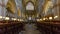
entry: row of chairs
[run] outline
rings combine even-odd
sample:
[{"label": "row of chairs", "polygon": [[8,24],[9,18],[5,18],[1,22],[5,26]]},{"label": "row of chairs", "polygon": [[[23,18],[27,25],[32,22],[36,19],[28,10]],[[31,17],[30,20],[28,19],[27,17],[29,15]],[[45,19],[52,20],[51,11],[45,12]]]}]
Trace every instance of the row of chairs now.
[{"label": "row of chairs", "polygon": [[[16,34],[22,30],[23,30],[23,26],[24,26],[23,22],[13,21],[0,21],[1,24],[2,22],[2,25],[0,25],[0,34]],[[6,22],[7,22],[7,23],[6,24]]]},{"label": "row of chairs", "polygon": [[[39,28],[36,29],[41,30],[43,30],[41,31],[45,33],[43,34],[60,34],[60,24],[55,24],[55,22],[52,23],[54,24],[50,23],[42,23],[38,22],[37,24],[36,22],[36,26]],[[58,23],[58,22],[57,21],[57,23]]]}]

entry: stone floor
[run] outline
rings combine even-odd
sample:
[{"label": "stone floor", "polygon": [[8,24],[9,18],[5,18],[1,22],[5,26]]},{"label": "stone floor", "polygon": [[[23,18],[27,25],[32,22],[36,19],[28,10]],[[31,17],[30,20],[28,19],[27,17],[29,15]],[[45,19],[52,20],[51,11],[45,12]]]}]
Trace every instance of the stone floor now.
[{"label": "stone floor", "polygon": [[25,24],[24,29],[25,27],[25,31],[22,31],[18,33],[21,34],[41,34],[41,31],[40,33],[37,29],[36,31],[37,27],[36,28],[35,24],[30,23],[32,24],[27,23],[29,24]]}]

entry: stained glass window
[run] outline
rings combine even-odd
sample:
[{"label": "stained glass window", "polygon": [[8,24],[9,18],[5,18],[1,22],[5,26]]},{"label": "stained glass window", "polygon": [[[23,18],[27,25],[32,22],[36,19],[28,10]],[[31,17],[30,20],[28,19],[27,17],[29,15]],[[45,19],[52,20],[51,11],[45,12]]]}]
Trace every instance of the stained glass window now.
[{"label": "stained glass window", "polygon": [[34,10],[34,5],[30,2],[29,2],[26,7],[26,10]]}]

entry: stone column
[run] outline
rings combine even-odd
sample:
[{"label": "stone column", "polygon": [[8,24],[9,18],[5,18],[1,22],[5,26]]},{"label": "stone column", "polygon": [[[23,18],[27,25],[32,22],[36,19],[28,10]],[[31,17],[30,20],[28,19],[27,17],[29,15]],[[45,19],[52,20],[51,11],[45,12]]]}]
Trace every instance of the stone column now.
[{"label": "stone column", "polygon": [[[19,9],[19,7],[21,11],[20,12],[20,16],[17,17],[21,17],[22,15],[22,0],[15,0],[16,4],[16,8]],[[17,13],[18,13],[18,12],[17,11]]]},{"label": "stone column", "polygon": [[[57,8],[59,19],[60,21],[60,6],[57,7]],[[60,4],[60,0],[57,0],[57,4]]]},{"label": "stone column", "polygon": [[0,0],[0,16],[2,16],[2,0]]},{"label": "stone column", "polygon": [[0,11],[0,16],[4,16],[5,18],[6,14],[6,7],[5,7],[8,1],[9,0],[0,0],[0,8],[1,6]]},{"label": "stone column", "polygon": [[[58,21],[59,19],[59,7],[57,5],[57,10],[58,16],[57,14],[58,17]],[[57,0],[56,4],[58,4],[58,0]]]}]

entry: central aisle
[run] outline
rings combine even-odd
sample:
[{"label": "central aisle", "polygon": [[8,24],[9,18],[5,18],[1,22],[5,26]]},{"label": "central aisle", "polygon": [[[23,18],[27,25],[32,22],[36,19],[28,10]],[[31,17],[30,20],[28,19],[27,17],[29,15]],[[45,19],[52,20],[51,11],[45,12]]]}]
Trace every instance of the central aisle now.
[{"label": "central aisle", "polygon": [[36,24],[30,23],[32,24],[27,23],[29,24],[25,24],[24,29],[26,30],[19,34],[42,34],[37,30],[36,29],[38,28],[34,25]]},{"label": "central aisle", "polygon": [[[36,25],[31,23],[30,25],[29,23],[25,25],[25,28],[26,34],[39,34],[39,32],[35,29],[38,27],[34,26]],[[36,31],[37,31],[37,32],[36,33]]]}]

